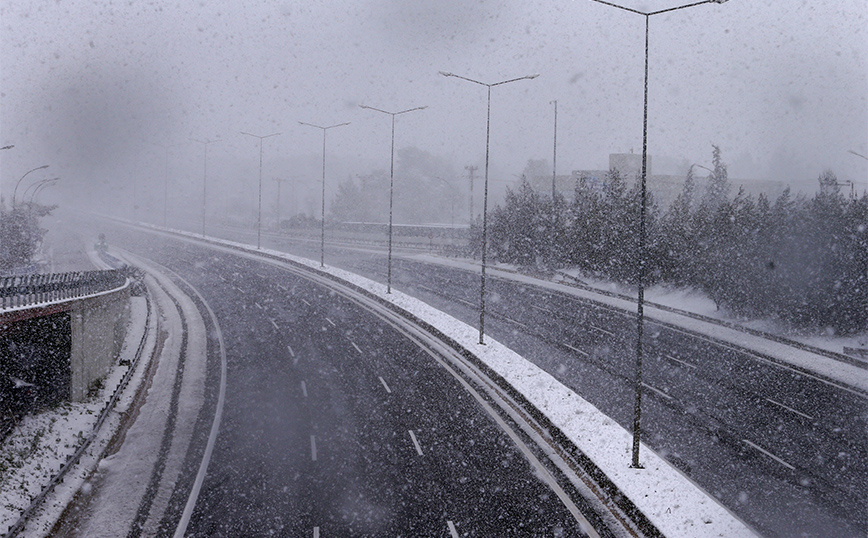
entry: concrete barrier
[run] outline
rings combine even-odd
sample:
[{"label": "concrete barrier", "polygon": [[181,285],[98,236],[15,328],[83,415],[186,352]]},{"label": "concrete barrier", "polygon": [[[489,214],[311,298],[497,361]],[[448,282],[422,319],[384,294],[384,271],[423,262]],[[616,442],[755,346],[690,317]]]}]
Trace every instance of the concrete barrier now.
[{"label": "concrete barrier", "polygon": [[[47,379],[61,378],[59,387],[57,381],[43,388],[68,397],[73,401],[86,400],[90,388],[106,374],[117,358],[124,339],[129,317],[131,281],[125,278],[118,287],[77,298],[0,310],[0,371],[41,387]],[[56,340],[69,342],[69,346],[52,346]],[[41,398],[42,402],[51,403],[51,398]],[[68,357],[58,357],[58,353],[68,353]],[[57,320],[47,324],[47,320]]]}]

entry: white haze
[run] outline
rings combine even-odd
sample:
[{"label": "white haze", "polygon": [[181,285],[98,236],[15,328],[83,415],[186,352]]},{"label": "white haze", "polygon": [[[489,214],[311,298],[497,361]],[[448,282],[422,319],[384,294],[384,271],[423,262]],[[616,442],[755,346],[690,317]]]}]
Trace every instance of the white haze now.
[{"label": "white haze", "polygon": [[[495,194],[522,172],[528,159],[552,159],[552,99],[559,102],[558,171],[607,168],[609,152],[641,151],[644,18],[587,0],[524,1],[397,1],[241,2],[225,0],[164,2],[4,1],[2,7],[0,144],[16,146],[0,153],[2,193],[8,204],[14,185],[27,170],[48,163],[51,168],[30,178],[62,177],[56,189],[46,190],[45,199],[113,200],[114,207],[131,205],[133,197],[159,196],[164,186],[165,152],[154,144],[178,144],[168,153],[171,197],[195,214],[202,190],[203,147],[190,139],[222,139],[209,147],[208,182],[215,198],[253,207],[258,177],[259,142],[239,132],[282,135],[264,140],[263,180],[266,200],[276,197],[275,177],[296,178],[297,210],[318,214],[322,132],[297,122],[352,125],[328,131],[328,188],[351,176],[389,169],[389,117],[359,108],[360,104],[396,111],[425,105],[428,109],[397,117],[396,147],[415,146],[449,162],[453,176],[463,175],[466,165],[483,166],[485,143],[485,88],[437,73],[443,71],[491,82],[539,73],[539,78],[493,88],[491,158]],[[720,145],[732,177],[800,181],[813,180],[825,168],[864,187],[868,178],[868,162],[847,151],[868,155],[868,7],[865,0],[770,1],[732,0],[722,5],[708,4],[651,18],[649,146],[657,172],[683,173],[683,163],[709,164],[712,144]],[[659,9],[677,2],[624,0],[631,8]],[[286,183],[283,197],[294,194]]]}]

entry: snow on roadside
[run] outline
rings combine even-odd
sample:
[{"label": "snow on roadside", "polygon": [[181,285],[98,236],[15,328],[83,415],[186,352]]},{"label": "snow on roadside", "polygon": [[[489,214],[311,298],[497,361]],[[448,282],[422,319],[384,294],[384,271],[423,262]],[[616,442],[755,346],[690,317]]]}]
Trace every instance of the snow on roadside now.
[{"label": "snow on roadside", "polygon": [[[30,504],[31,500],[43,490],[65,462],[74,454],[94,428],[103,407],[112,396],[133,361],[144,331],[147,317],[147,306],[145,298],[133,297],[131,301],[130,319],[127,334],[119,358],[119,362],[109,372],[98,395],[81,403],[66,402],[53,409],[25,417],[0,447],[0,534],[6,533]],[[80,483],[84,479],[72,472],[72,481],[68,479],[62,484],[66,490],[73,486],[70,498],[78,488],[74,483]],[[107,442],[107,437],[102,444],[93,442],[86,453],[101,452]],[[117,407],[103,426],[111,428],[121,410]],[[65,503],[54,508],[63,511]]]},{"label": "snow on roadside", "polygon": [[[237,242],[210,238],[211,242],[289,260],[329,274],[356,285],[431,324],[477,356],[521,393],[592,460],[627,497],[669,538],[693,538],[697,536],[736,538],[757,536],[749,527],[643,443],[641,463],[644,469],[631,469],[631,433],[537,366],[489,337],[485,345],[478,344],[478,330],[416,299],[394,289],[389,295],[382,284],[338,268],[329,267],[321,268],[317,262],[275,250],[254,248]],[[200,239],[194,234],[181,232],[189,237]]]}]

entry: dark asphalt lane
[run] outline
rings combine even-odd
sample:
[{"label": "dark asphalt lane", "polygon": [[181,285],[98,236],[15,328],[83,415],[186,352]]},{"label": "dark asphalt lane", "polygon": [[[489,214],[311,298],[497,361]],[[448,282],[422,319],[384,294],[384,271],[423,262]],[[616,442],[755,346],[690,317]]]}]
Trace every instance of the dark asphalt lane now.
[{"label": "dark asphalt lane", "polygon": [[157,249],[124,244],[166,266],[195,286],[214,310],[223,332],[228,361],[227,392],[223,420],[212,460],[188,529],[187,536],[240,536],[244,535],[319,536],[532,536],[583,536],[576,521],[513,443],[456,380],[415,344],[389,325],[336,294],[270,265],[160,238],[165,244]]},{"label": "dark asphalt lane", "polygon": [[[644,370],[643,433],[645,441],[766,536],[865,536],[868,525],[868,487],[868,399],[807,375],[760,360],[732,347],[648,321],[646,328],[646,362]],[[486,332],[548,371],[628,429],[632,423],[635,316],[577,298],[490,277],[488,285]],[[474,326],[478,325],[479,276],[460,270],[395,258],[392,285]],[[327,248],[325,262],[385,282],[385,255],[345,248]],[[277,246],[308,258],[319,251],[316,245],[286,241]]]}]

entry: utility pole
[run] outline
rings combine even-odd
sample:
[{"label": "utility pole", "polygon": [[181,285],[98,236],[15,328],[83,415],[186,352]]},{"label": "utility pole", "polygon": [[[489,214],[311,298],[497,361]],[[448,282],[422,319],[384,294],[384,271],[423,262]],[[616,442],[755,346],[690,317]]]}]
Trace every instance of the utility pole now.
[{"label": "utility pole", "polygon": [[474,174],[478,167],[474,166],[465,166],[465,169],[469,171],[470,192],[469,205],[469,209],[470,213],[469,222],[472,224],[474,214],[473,210],[474,200],[473,194]]}]

